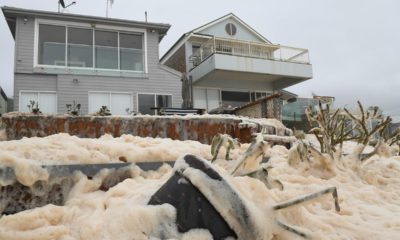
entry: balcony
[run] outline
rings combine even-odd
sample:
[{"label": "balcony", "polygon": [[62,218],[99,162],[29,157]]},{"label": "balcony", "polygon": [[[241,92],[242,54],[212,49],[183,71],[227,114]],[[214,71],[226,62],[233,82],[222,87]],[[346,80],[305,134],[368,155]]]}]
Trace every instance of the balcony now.
[{"label": "balcony", "polygon": [[305,80],[312,78],[312,67],[310,63],[308,50],[304,49],[272,44],[250,42],[219,38],[213,37],[201,45],[199,49],[190,56],[190,61],[192,64],[190,72],[194,83],[201,85],[212,85],[215,87],[221,87],[216,83],[220,81],[227,85],[227,81],[240,84],[244,79],[248,85],[253,82],[270,84],[273,89],[284,88]]}]

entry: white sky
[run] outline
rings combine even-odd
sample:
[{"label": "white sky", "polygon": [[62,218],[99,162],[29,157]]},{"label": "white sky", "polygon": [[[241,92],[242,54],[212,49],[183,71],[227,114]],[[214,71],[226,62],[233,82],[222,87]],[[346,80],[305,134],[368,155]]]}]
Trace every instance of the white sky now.
[{"label": "white sky", "polygon": [[[228,13],[232,12],[274,43],[309,49],[313,69],[314,79],[310,80],[287,89],[303,96],[311,96],[311,92],[321,95],[336,96],[336,106],[355,106],[356,100],[361,100],[365,106],[377,105],[383,108],[387,114],[400,117],[400,13],[400,1],[396,0],[260,0],[204,0],[200,1],[184,0],[144,0],[140,1],[124,0],[116,0],[110,11],[110,17],[138,20],[144,20],[144,12],[148,11],[148,21],[167,23],[173,25],[160,45],[160,56],[162,56],[182,34]],[[0,21],[0,83],[7,95],[11,96],[13,87],[14,41],[2,15]],[[78,4],[67,10],[71,13],[105,16],[106,0],[76,0]],[[0,7],[5,5],[24,8],[57,11],[57,0],[0,0]]]}]

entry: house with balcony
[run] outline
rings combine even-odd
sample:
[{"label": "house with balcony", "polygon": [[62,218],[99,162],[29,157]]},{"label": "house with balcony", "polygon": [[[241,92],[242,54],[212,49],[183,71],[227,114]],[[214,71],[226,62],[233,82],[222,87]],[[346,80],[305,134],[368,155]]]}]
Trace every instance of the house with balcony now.
[{"label": "house with balcony", "polygon": [[231,13],[184,34],[165,54],[161,59],[161,63],[185,74],[187,78],[188,100],[195,108],[202,108],[210,110],[225,106],[238,107],[268,96],[280,91],[285,88],[312,78],[312,67],[310,63],[308,50],[300,48],[275,44],[271,42],[235,15]]},{"label": "house with balcony", "polygon": [[170,24],[155,23],[81,15],[32,10],[9,7],[2,7],[2,11],[15,41],[14,103],[14,111],[29,112],[30,101],[35,101],[42,112],[51,114],[67,112],[66,104],[81,103],[81,114],[94,113],[102,106],[107,106],[113,115],[124,115],[131,111],[136,111],[146,114],[155,114],[151,107],[180,107],[182,102],[181,91],[181,73],[159,63],[159,43],[170,28]]}]

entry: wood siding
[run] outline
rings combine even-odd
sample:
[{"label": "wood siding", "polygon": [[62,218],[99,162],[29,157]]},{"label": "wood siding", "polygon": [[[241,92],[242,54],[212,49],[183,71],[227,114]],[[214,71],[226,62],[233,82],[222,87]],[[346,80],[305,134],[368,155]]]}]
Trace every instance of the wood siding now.
[{"label": "wood siding", "polygon": [[34,53],[35,23],[34,18],[28,18],[28,21],[24,22],[22,17],[18,17],[17,22],[16,37],[14,93],[15,98],[14,105],[14,110],[18,112],[19,96],[19,92],[23,90],[56,91],[58,99],[58,113],[66,113],[66,104],[70,104],[74,100],[82,104],[82,113],[86,114],[88,110],[88,91],[126,92],[133,93],[133,105],[135,111],[137,106],[136,99],[137,93],[148,93],[171,94],[173,97],[172,107],[181,107],[182,100],[181,93],[181,78],[180,73],[165,66],[160,65],[159,60],[159,33],[147,30],[147,74],[137,74],[137,76],[112,76],[116,73],[104,74],[100,74],[82,73],[66,70],[51,72],[41,68],[34,69]]}]

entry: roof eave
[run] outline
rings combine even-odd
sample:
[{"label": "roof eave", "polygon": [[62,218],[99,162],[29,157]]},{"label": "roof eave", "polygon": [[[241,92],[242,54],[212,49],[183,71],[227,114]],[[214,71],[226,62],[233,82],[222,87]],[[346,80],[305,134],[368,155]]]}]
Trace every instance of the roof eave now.
[{"label": "roof eave", "polygon": [[[2,7],[2,11],[8,26],[13,37],[15,40],[15,34],[16,20],[14,17],[14,19],[10,17],[7,17],[5,11],[4,13],[4,9]],[[14,22],[14,26],[12,23],[10,22]]]},{"label": "roof eave", "polygon": [[3,97],[7,102],[8,98],[7,96],[1,87],[0,88],[0,95],[3,96]]},{"label": "roof eave", "polygon": [[176,50],[180,48],[182,44],[183,43],[185,42],[185,38],[189,35],[190,35],[190,32],[184,34],[173,44],[171,48],[169,48],[167,52],[160,58],[160,63],[163,64],[176,52]]},{"label": "roof eave", "polygon": [[2,9],[3,13],[6,17],[9,16],[13,16],[22,15],[40,17],[45,17],[56,18],[66,20],[70,20],[90,22],[95,22],[97,21],[106,24],[123,25],[127,26],[158,30],[163,36],[168,31],[171,26],[170,24],[158,23],[143,22],[139,21],[133,21],[121,19],[109,18],[82,15],[74,14],[69,14],[52,12],[35,10],[29,10],[23,9],[4,6]]}]

